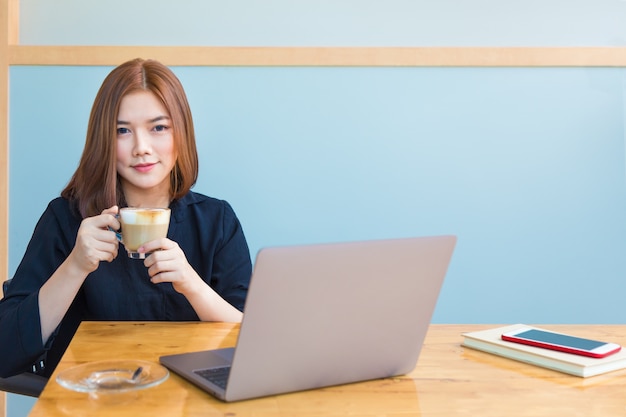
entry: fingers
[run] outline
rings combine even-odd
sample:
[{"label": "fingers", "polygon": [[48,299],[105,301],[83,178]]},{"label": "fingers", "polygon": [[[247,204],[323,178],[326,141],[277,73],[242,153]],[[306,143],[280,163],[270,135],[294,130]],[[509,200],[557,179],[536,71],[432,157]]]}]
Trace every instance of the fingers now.
[{"label": "fingers", "polygon": [[144,265],[148,268],[148,274],[153,278],[153,282],[175,281],[180,280],[188,266],[188,263],[184,254],[177,243],[166,238],[148,242],[138,249],[140,252],[151,253],[144,261]]},{"label": "fingers", "polygon": [[168,282],[172,284],[174,290],[186,296],[197,292],[200,285],[206,285],[189,264],[180,250],[181,256],[173,258],[163,256],[171,252],[179,252],[177,251],[157,251],[148,257],[144,263],[148,268],[148,273],[150,277],[150,281],[155,284]]},{"label": "fingers", "polygon": [[178,245],[174,242],[166,238],[158,239],[148,242],[144,244],[138,248],[138,252],[143,253],[153,253],[151,252],[170,250],[178,248]]},{"label": "fingers", "polygon": [[175,259],[160,260],[159,257],[163,257],[162,252],[156,252],[151,255],[144,261],[144,265],[147,267],[147,271],[153,283],[171,282],[177,282],[182,280],[184,276],[182,273],[182,264]]},{"label": "fingers", "polygon": [[118,255],[118,243],[116,239],[111,240],[109,236],[113,233],[98,228],[95,232],[95,236],[87,231],[79,231],[74,249],[71,254],[72,258],[79,267],[86,272],[91,272],[97,269],[101,261],[111,262]]},{"label": "fingers", "polygon": [[146,267],[152,283],[156,284],[166,282],[172,283],[174,289],[181,294],[191,294],[197,291],[200,284],[204,285],[204,283],[188,262],[183,251],[177,243],[166,238],[155,240],[147,243],[140,247],[138,251],[151,254],[143,261]]},{"label": "fingers", "polygon": [[95,240],[91,246],[86,246],[83,250],[83,256],[87,259],[93,260],[95,262],[105,261],[110,262],[114,260],[117,256],[118,252],[118,245],[116,240],[112,242],[107,242],[103,240]]},{"label": "fingers", "polygon": [[119,229],[120,225],[116,217],[118,210],[117,205],[101,211],[103,212],[99,215],[87,218],[82,221],[76,237],[76,241],[73,252],[75,256],[73,257],[85,270],[92,271],[98,268],[99,261],[105,261],[110,262],[117,257],[119,244],[114,230]]},{"label": "fingers", "polygon": [[144,264],[148,269],[150,276],[153,276],[162,272],[179,268],[177,265],[186,263],[186,258],[177,243],[165,238],[163,239],[158,239],[147,243],[138,249],[139,252],[151,254],[144,259]]},{"label": "fingers", "polygon": [[119,209],[117,205],[115,205],[109,208],[104,209],[99,217],[101,218],[104,223],[103,228],[109,228],[115,230],[120,230],[121,225],[118,219]]},{"label": "fingers", "polygon": [[173,283],[179,281],[177,273],[172,271],[166,271],[156,272],[156,269],[151,268],[147,269],[151,279],[150,279],[153,284],[156,284],[166,282],[171,282]]},{"label": "fingers", "polygon": [[110,214],[115,216],[116,215],[119,213],[119,209],[117,205],[115,205],[111,207],[103,210],[101,214]]}]

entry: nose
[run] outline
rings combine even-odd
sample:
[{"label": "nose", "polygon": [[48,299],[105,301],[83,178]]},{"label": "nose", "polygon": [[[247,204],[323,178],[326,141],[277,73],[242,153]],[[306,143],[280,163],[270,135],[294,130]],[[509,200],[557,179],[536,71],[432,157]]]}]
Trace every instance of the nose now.
[{"label": "nose", "polygon": [[151,146],[150,137],[149,133],[143,130],[144,129],[140,129],[136,131],[133,152],[134,156],[139,156],[151,153]]}]

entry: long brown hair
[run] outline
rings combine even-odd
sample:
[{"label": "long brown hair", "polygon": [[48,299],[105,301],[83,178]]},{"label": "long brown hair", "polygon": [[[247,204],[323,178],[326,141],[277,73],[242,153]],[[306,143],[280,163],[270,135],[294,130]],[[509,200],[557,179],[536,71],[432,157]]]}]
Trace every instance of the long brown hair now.
[{"label": "long brown hair", "polygon": [[171,200],[184,196],[196,182],[198,174],[198,160],[192,116],[185,92],[179,80],[169,68],[155,60],[134,59],[118,66],[106,77],[97,94],[92,107],[88,125],[85,146],[77,169],[61,195],[75,203],[83,217],[93,216],[114,205],[125,206],[125,200],[116,169],[117,116],[122,98],[128,94],[139,90],[152,92],[162,102],[172,121],[174,144],[177,156],[175,165],[170,175],[170,184]]}]

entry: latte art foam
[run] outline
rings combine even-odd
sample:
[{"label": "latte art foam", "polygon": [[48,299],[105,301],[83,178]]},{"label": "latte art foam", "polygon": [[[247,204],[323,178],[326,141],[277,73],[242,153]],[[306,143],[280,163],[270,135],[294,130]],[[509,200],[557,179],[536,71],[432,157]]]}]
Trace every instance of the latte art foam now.
[{"label": "latte art foam", "polygon": [[151,209],[129,208],[120,209],[120,215],[121,221],[127,224],[140,224],[144,225],[157,224],[169,224],[169,220],[170,214],[169,209]]}]

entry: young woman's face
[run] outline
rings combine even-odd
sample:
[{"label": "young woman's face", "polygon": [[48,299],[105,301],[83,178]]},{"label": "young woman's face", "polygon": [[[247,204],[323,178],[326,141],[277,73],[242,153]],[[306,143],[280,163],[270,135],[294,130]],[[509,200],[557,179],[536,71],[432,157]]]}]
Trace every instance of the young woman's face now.
[{"label": "young woman's face", "polygon": [[163,206],[169,204],[170,190],[170,173],[175,166],[176,158],[173,134],[170,116],[164,107],[152,92],[146,91],[141,91],[128,94],[122,99],[117,120],[117,172],[120,178],[125,197],[129,205],[136,206]]}]

